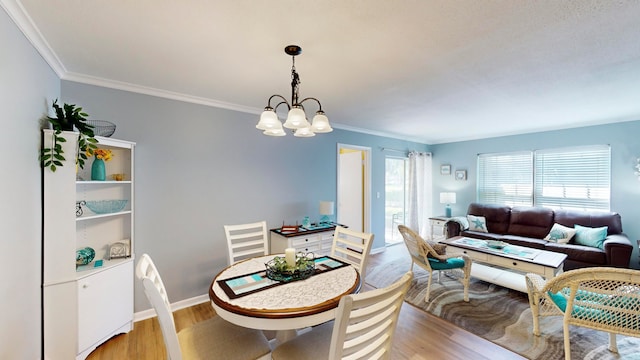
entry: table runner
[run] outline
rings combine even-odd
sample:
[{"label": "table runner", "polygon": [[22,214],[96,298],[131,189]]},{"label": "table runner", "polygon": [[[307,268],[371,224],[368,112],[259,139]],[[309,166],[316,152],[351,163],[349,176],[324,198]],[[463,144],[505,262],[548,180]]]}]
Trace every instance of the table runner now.
[{"label": "table runner", "polygon": [[540,254],[540,251],[534,249],[513,245],[508,245],[501,249],[489,247],[487,244],[487,241],[483,240],[468,238],[464,237],[450,242],[453,244],[459,244],[490,251],[492,252],[509,255],[531,260]]},{"label": "table runner", "polygon": [[[230,299],[235,299],[271,288],[277,286],[290,283],[291,282],[283,282],[270,279],[266,276],[266,269],[216,281],[220,287]],[[315,265],[315,272],[310,276],[314,276],[329,271],[341,268],[349,265],[349,264],[328,256],[323,256],[318,258],[314,259]]]}]

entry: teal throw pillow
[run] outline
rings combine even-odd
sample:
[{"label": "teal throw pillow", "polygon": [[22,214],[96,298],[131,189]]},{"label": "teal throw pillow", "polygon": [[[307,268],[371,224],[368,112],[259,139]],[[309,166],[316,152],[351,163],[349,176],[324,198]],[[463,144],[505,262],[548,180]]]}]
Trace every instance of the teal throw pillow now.
[{"label": "teal throw pillow", "polygon": [[575,238],[575,243],[577,244],[603,249],[603,244],[608,232],[608,228],[607,226],[596,228],[585,227],[578,225],[573,225],[576,231]]}]

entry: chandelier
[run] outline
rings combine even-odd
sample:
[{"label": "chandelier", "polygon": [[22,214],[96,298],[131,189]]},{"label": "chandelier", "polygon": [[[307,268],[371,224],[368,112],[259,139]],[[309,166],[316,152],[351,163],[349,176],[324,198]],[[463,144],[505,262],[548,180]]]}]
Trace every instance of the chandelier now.
[{"label": "chandelier", "polygon": [[[290,104],[285,97],[276,94],[271,96],[268,101],[268,105],[264,109],[256,128],[262,130],[265,135],[274,136],[285,136],[286,134],[283,128],[291,129],[296,137],[311,137],[318,133],[327,133],[333,130],[330,125],[327,117],[323,111],[319,100],[312,97],[305,98],[299,102],[298,90],[300,82],[300,78],[295,68],[295,56],[301,54],[302,50],[300,46],[294,45],[285,46],[285,53],[292,56],[291,85],[292,92]],[[307,119],[303,103],[309,100],[314,100],[318,105],[318,110],[310,124]],[[276,109],[283,104],[287,106],[288,110],[288,117],[283,125],[276,114]],[[281,101],[274,107],[271,106],[271,101],[276,98]]]}]

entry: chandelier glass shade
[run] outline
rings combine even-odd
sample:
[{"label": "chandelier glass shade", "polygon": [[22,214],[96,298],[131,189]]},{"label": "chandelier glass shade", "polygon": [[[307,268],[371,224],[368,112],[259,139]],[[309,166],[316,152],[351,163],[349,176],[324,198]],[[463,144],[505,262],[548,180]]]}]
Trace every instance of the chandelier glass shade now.
[{"label": "chandelier glass shade", "polygon": [[[273,95],[269,98],[268,103],[261,115],[256,128],[263,131],[264,135],[275,136],[286,136],[285,128],[292,130],[295,137],[311,137],[318,133],[327,133],[333,130],[326,115],[322,109],[320,101],[315,98],[309,97],[299,101],[298,90],[300,82],[300,78],[295,68],[295,57],[301,53],[302,49],[296,45],[290,45],[285,48],[285,53],[292,56],[292,67],[291,76],[292,80],[291,84],[292,92],[290,104],[288,100],[280,95]],[[313,100],[318,104],[318,109],[310,124],[308,120],[302,103]],[[286,120],[283,124],[278,117],[276,110],[281,105],[286,105],[289,111]],[[274,107],[270,106],[273,99],[280,100]]]}]

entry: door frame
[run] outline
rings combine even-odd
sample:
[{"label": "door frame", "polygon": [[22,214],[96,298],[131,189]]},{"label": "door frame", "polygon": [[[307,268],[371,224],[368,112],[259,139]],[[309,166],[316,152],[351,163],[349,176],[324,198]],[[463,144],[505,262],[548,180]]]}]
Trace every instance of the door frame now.
[{"label": "door frame", "polygon": [[[340,187],[340,154],[342,149],[362,151],[364,155],[363,164],[363,231],[370,233],[371,231],[371,148],[367,147],[347,144],[337,143],[337,167],[336,172],[337,176],[336,183],[336,196],[337,204],[339,204],[341,200]],[[338,213],[341,206],[336,206]],[[337,215],[335,219],[339,219]]]}]

